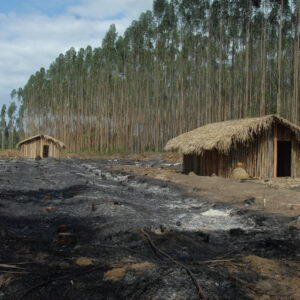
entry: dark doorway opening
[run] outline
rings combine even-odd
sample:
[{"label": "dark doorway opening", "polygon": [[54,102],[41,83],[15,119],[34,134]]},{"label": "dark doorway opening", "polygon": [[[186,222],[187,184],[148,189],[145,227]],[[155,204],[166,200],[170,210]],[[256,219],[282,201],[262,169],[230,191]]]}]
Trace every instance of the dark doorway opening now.
[{"label": "dark doorway opening", "polygon": [[277,177],[286,177],[291,176],[291,142],[289,141],[278,141],[277,152]]},{"label": "dark doorway opening", "polygon": [[49,155],[49,146],[48,145],[44,145],[43,148],[43,157],[48,157]]}]

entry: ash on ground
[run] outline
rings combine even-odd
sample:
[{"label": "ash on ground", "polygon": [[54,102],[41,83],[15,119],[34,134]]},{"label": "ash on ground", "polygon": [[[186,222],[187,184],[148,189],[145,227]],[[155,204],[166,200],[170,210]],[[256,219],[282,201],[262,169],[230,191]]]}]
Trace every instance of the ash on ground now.
[{"label": "ash on ground", "polygon": [[[215,203],[190,195],[183,189],[169,182],[133,175],[120,171],[112,171],[110,166],[122,161],[62,159],[64,160],[47,159],[39,161],[24,159],[17,160],[1,159],[0,167],[0,299],[288,299],[300,299],[300,251],[298,219],[242,209],[233,208],[229,204]],[[291,222],[297,225],[291,227]]]}]

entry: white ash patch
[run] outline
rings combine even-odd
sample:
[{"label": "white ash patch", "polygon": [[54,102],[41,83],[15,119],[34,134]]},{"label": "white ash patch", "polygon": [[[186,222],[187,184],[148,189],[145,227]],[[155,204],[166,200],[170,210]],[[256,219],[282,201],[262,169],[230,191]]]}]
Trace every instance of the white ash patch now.
[{"label": "white ash patch", "polygon": [[181,224],[181,229],[184,230],[196,231],[199,230],[217,230],[226,231],[235,228],[239,228],[247,230],[253,229],[254,225],[255,225],[253,221],[249,219],[242,218],[236,215],[232,215],[232,210],[224,210],[210,209],[202,213],[191,213],[187,214],[179,220]]},{"label": "white ash patch", "polygon": [[[89,172],[91,174],[96,177],[97,176],[101,180],[101,176],[104,176],[106,179],[114,181],[119,183],[123,183],[122,182],[126,184],[126,186],[131,187],[135,189],[140,189],[144,191],[145,193],[162,194],[167,194],[168,196],[172,196],[172,195],[176,196],[176,193],[172,193],[170,189],[167,187],[163,187],[158,184],[158,185],[151,183],[153,184],[149,184],[146,182],[140,182],[137,180],[130,180],[129,182],[129,176],[131,175],[115,175],[91,165],[87,164],[82,164],[82,166],[86,168]],[[88,175],[84,173],[85,177],[88,177]],[[96,184],[95,180],[93,184]]]},{"label": "white ash patch", "polygon": [[230,216],[230,214],[232,210],[231,209],[225,210],[210,209],[206,211],[201,214],[201,215],[211,217],[225,217],[223,218]]},{"label": "white ash patch", "polygon": [[166,204],[165,206],[171,209],[185,208],[186,209],[201,209],[203,210],[206,205],[207,208],[207,202],[204,202],[199,199],[191,198],[187,198],[178,200],[174,199],[171,203]]}]

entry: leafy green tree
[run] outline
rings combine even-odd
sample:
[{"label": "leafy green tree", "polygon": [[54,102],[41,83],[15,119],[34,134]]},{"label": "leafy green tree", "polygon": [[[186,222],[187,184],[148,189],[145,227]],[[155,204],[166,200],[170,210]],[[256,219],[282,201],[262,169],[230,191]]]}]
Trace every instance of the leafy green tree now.
[{"label": "leafy green tree", "polygon": [[90,46],[76,50],[72,47],[64,54],[60,54],[47,70],[42,68],[30,77],[24,87],[12,93],[13,97],[18,96],[21,106],[16,124],[21,136],[28,136],[39,133],[48,133],[64,141],[70,151],[128,151],[161,150],[167,140],[181,133],[211,122],[277,113],[300,125],[299,104],[299,0],[154,0],[152,11],[146,11],[126,29],[123,35],[119,35],[115,25],[111,25],[104,38],[100,47],[94,49]]}]

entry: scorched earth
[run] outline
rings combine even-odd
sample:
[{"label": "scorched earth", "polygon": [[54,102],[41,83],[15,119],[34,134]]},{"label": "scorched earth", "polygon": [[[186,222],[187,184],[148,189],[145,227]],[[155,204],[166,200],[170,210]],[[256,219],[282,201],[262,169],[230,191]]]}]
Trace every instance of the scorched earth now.
[{"label": "scorched earth", "polygon": [[98,159],[90,160],[66,159],[59,160],[47,159],[38,161],[26,159],[1,159],[0,167],[0,299],[300,299],[300,249],[299,230],[287,225],[298,220],[292,217],[233,207],[229,203],[215,202],[188,193],[184,188],[169,182],[131,174],[111,169],[113,165],[132,164],[136,162],[119,160],[111,161]]}]

